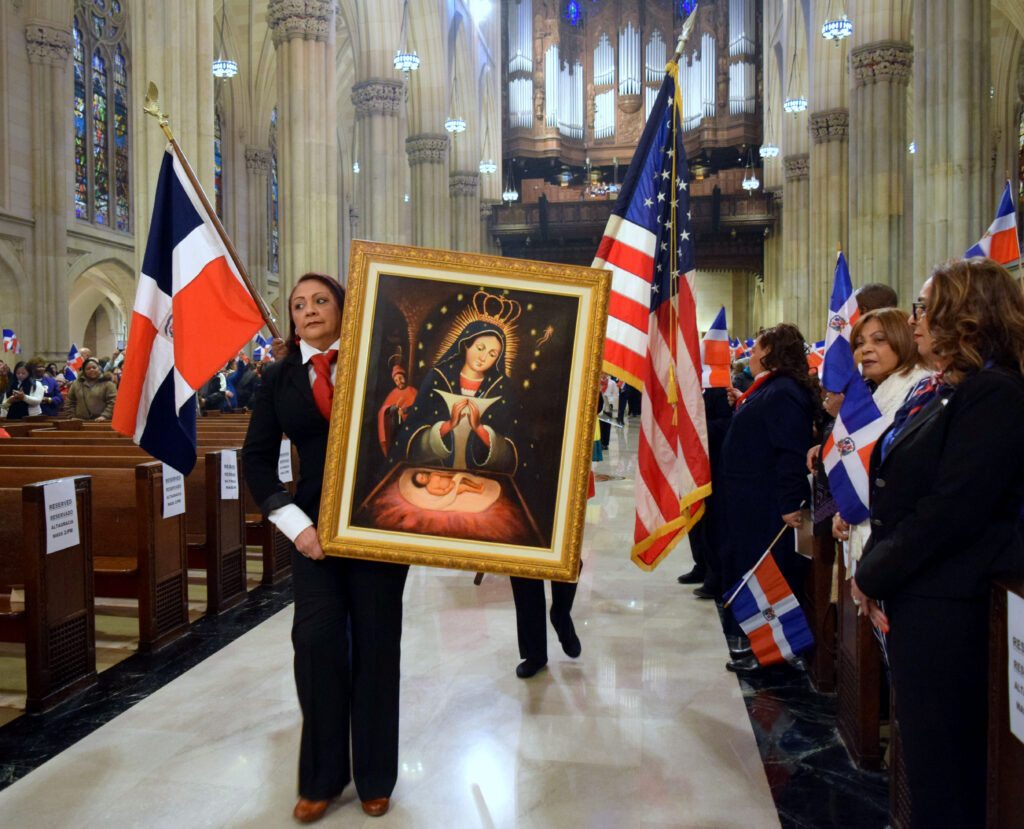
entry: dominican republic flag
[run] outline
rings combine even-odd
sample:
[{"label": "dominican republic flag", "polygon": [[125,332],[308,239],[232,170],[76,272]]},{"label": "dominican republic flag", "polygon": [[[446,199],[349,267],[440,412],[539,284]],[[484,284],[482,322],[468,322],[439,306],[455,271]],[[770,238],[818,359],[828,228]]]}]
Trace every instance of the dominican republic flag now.
[{"label": "dominican republic flag", "polygon": [[980,241],[965,252],[964,259],[977,256],[990,258],[1003,265],[1017,261],[1020,257],[1020,250],[1016,224],[1016,215],[1009,180],[1008,180],[997,211],[996,217]]},{"label": "dominican republic flag", "polygon": [[253,344],[252,357],[253,361],[272,361],[274,360],[270,347],[273,339],[269,337],[265,338],[258,332],[253,339]]},{"label": "dominican republic flag", "polygon": [[11,352],[20,353],[21,351],[19,341],[13,330],[4,328],[3,331],[3,348],[4,352]]},{"label": "dominican republic flag", "polygon": [[821,381],[824,388],[831,392],[842,393],[856,371],[850,343],[850,330],[859,317],[859,312],[846,260],[841,250],[838,254],[830,303]]},{"label": "dominican republic flag", "polygon": [[803,611],[769,551],[731,590],[730,606],[737,621],[750,640],[752,650],[762,666],[789,661],[815,643]]},{"label": "dominican republic flag", "polygon": [[820,374],[824,360],[825,348],[825,342],[821,341],[812,344],[808,344],[807,360],[810,373],[816,373]]},{"label": "dominican republic flag", "polygon": [[136,297],[122,377],[111,423],[116,431],[129,436],[146,451],[186,475],[193,469],[196,458],[196,392],[264,325],[259,310],[237,274],[227,250],[169,144],[161,166],[147,245]]},{"label": "dominican republic flag", "polygon": [[636,485],[636,518],[631,559],[643,569],[652,569],[703,515],[703,499],[712,492],[702,389],[702,370],[694,288],[696,269],[688,192],[689,175],[681,128],[682,97],[677,83],[678,65],[671,62],[607,224],[592,266],[613,271],[604,354],[604,370],[643,391]]},{"label": "dominican republic flag", "polygon": [[78,376],[84,363],[84,358],[78,350],[76,345],[72,343],[67,359],[67,364],[65,370],[65,377],[70,381],[74,381]]},{"label": "dominican republic flag", "polygon": [[842,518],[850,524],[858,524],[869,517],[869,481],[868,472],[871,453],[875,443],[887,426],[864,380],[856,372],[847,387],[845,397],[832,431],[823,448],[823,461],[832,494]]},{"label": "dominican republic flag", "polygon": [[731,384],[731,366],[730,343],[727,327],[725,307],[723,306],[701,342],[702,372],[702,387],[707,388],[728,388]]}]

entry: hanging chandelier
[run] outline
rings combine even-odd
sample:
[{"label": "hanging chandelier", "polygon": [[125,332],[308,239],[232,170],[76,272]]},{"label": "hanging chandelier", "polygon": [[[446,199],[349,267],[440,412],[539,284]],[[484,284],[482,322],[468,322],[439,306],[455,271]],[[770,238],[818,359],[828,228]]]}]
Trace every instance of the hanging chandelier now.
[{"label": "hanging chandelier", "polygon": [[224,36],[226,21],[226,10],[227,0],[222,1],[222,10],[218,56],[212,63],[212,72],[215,77],[221,79],[228,79],[233,77],[238,74],[238,68],[237,63],[226,56],[226,52]]},{"label": "hanging chandelier", "polygon": [[784,111],[788,113],[800,113],[808,109],[808,103],[807,99],[800,96],[792,94],[793,77],[796,71],[797,47],[798,38],[796,24],[796,16],[793,12],[793,53],[790,71],[787,83],[787,94],[783,104]]},{"label": "hanging chandelier", "polygon": [[838,18],[834,18],[831,13],[832,2],[829,0],[826,12],[826,19],[821,28],[821,35],[827,40],[833,40],[838,44],[839,40],[851,36],[853,31],[853,23],[848,19],[845,9]]},{"label": "hanging chandelier", "polygon": [[773,158],[779,156],[780,152],[780,148],[771,141],[768,133],[772,126],[771,111],[771,106],[769,102],[765,118],[765,140],[759,149],[759,154],[761,158]]},{"label": "hanging chandelier", "polygon": [[454,134],[465,132],[467,126],[466,121],[462,118],[454,115],[458,108],[457,60],[453,60],[453,69],[449,116],[444,123],[444,127],[447,132]]},{"label": "hanging chandelier", "polygon": [[395,69],[407,73],[418,69],[421,62],[420,58],[415,50],[407,51],[406,34],[408,15],[408,0],[405,0],[403,7],[403,16],[400,33],[400,45],[395,54],[393,61]]},{"label": "hanging chandelier", "polygon": [[749,152],[743,181],[741,185],[743,189],[749,192],[759,188],[761,182],[756,176],[753,166],[753,154],[752,149]]},{"label": "hanging chandelier", "polygon": [[[489,154],[479,162],[478,169],[481,174],[489,175],[497,172],[497,166]],[[489,142],[489,125],[486,120],[486,115],[484,115],[485,119],[485,130],[482,148],[482,155],[487,153]]]},{"label": "hanging chandelier", "polygon": [[510,204],[518,199],[519,195],[518,191],[515,189],[512,178],[512,161],[509,161],[508,173],[505,190],[503,191],[502,196],[503,201]]}]

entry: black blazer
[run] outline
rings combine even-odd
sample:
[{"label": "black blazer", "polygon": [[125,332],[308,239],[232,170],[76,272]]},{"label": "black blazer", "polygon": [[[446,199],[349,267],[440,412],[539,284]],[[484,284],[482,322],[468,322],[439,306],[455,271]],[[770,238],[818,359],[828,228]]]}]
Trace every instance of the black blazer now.
[{"label": "black blazer", "polygon": [[989,368],[968,377],[948,396],[935,398],[908,423],[889,448],[884,461],[880,461],[881,437],[873,450],[870,469],[870,509],[871,533],[855,576],[858,585],[869,597],[887,599],[902,593],[921,597],[977,598],[988,594],[990,578],[998,574],[1024,572],[1024,550],[1017,525],[1024,499],[1024,381],[1019,374],[1000,368]]},{"label": "black blazer", "polygon": [[[261,385],[252,404],[253,411],[243,449],[244,472],[247,485],[264,515],[293,501],[316,523],[318,518],[329,424],[320,413],[313,398],[307,367],[301,361],[301,353],[297,351],[265,368]],[[299,456],[298,482],[294,500],[278,477],[278,463],[282,433],[291,440]]]}]

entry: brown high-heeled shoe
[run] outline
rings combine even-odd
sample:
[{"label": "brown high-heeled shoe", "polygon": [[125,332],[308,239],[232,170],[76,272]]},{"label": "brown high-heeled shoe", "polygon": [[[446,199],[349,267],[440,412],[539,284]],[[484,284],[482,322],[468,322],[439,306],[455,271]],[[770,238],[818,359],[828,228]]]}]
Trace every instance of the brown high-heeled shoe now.
[{"label": "brown high-heeled shoe", "polygon": [[378,798],[367,801],[362,801],[362,810],[369,816],[375,817],[384,815],[389,809],[390,801],[388,797]]},{"label": "brown high-heeled shoe", "polygon": [[305,823],[312,823],[320,820],[323,816],[329,804],[328,800],[315,801],[300,797],[293,811],[293,817],[300,822]]}]

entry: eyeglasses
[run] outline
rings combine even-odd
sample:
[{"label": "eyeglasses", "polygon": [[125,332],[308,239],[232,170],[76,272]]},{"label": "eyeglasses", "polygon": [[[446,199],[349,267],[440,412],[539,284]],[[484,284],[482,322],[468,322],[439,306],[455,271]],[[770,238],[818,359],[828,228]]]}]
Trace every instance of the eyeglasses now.
[{"label": "eyeglasses", "polygon": [[927,313],[926,303],[922,301],[912,302],[912,316],[915,322],[918,320]]}]

